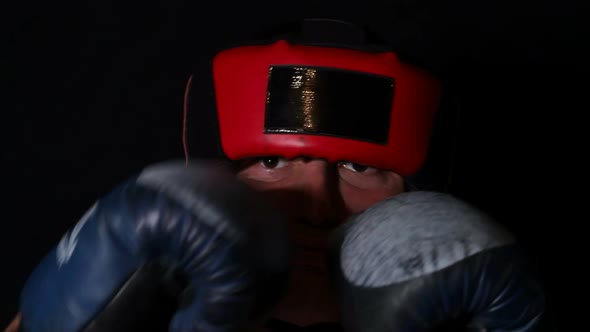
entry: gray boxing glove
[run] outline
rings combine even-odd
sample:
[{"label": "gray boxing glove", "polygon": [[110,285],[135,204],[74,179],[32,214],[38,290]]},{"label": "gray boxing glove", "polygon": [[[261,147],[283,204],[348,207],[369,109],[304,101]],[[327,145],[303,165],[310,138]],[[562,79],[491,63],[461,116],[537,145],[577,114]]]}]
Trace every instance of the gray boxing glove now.
[{"label": "gray boxing glove", "polygon": [[450,195],[432,192],[407,192],[391,198],[376,205],[356,216],[335,233],[329,263],[341,309],[343,325],[347,331],[378,332],[459,331],[497,331],[526,332],[539,330],[545,309],[545,299],[542,287],[511,234],[499,226],[487,215],[470,205]]}]

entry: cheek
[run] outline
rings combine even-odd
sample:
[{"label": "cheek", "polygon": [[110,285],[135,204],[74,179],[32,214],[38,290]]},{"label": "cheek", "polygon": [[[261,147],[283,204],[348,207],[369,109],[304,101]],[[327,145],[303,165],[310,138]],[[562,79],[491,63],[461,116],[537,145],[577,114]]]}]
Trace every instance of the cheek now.
[{"label": "cheek", "polygon": [[370,207],[375,204],[388,198],[403,192],[403,187],[399,186],[396,186],[392,188],[386,188],[378,190],[364,190],[350,185],[344,182],[341,182],[340,187],[342,198],[347,209],[351,213],[358,213]]}]

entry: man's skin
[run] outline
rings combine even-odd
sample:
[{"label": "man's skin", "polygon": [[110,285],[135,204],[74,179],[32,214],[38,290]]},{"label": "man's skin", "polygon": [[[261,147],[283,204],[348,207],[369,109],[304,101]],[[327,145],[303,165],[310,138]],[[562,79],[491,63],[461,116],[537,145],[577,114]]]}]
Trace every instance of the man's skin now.
[{"label": "man's skin", "polygon": [[[286,295],[276,308],[271,317],[297,325],[304,326],[320,323],[339,321],[336,305],[333,300],[324,261],[328,246],[329,235],[334,228],[341,224],[351,215],[362,211],[376,203],[404,191],[403,177],[392,171],[383,170],[347,162],[335,164],[319,159],[298,158],[293,160],[286,160],[275,156],[238,162],[237,178],[259,192],[268,193],[268,199],[281,208],[290,217],[289,226],[295,250],[289,287]],[[21,318],[17,316],[4,332],[16,332]]]},{"label": "man's skin", "polygon": [[289,225],[291,235],[295,244],[295,256],[292,264],[293,270],[289,287],[286,295],[277,307],[272,317],[301,326],[338,321],[337,309],[332,296],[324,261],[328,246],[329,235],[333,229],[342,223],[351,215],[362,211],[380,201],[404,191],[404,182],[402,177],[396,173],[346,162],[334,164],[318,159],[303,159],[287,160],[275,157],[269,157],[247,162],[238,172],[238,178],[256,190],[269,193],[269,197],[292,218]]}]

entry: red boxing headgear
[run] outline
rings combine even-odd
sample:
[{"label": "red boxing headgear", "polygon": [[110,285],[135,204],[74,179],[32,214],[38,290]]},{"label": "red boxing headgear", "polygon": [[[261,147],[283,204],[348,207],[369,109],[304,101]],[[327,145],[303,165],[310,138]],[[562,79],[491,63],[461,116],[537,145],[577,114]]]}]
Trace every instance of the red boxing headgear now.
[{"label": "red boxing headgear", "polygon": [[[440,96],[440,85],[438,80],[416,67],[402,62],[395,53],[390,51],[372,52],[334,47],[294,44],[283,39],[269,44],[235,47],[218,53],[213,60],[212,73],[220,143],[224,154],[231,160],[268,156],[323,158],[331,162],[346,161],[391,170],[405,176],[416,174],[425,160]],[[185,115],[201,110],[186,107]],[[185,132],[198,129],[188,128],[185,120]],[[188,140],[185,135],[185,151]]]}]

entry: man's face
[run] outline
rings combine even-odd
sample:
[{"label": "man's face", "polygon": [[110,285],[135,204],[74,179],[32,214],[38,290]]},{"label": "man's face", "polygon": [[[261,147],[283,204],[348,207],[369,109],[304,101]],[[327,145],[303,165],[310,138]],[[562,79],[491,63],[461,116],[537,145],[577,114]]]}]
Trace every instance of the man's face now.
[{"label": "man's face", "polygon": [[251,187],[266,194],[290,218],[289,229],[295,248],[294,259],[292,263],[293,271],[288,294],[279,307],[275,317],[300,325],[307,325],[321,322],[337,320],[337,313],[333,303],[324,263],[330,233],[337,226],[343,223],[351,215],[362,211],[376,203],[404,191],[404,183],[401,176],[391,171],[387,171],[348,162],[333,164],[320,159],[308,159],[302,158],[287,160],[276,156],[244,161],[238,164],[238,178]]},{"label": "man's face", "polygon": [[349,162],[344,162],[333,164],[320,159],[308,159],[300,158],[292,160],[288,160],[278,157],[267,157],[263,158],[244,161],[239,169],[238,178],[256,190],[271,193],[277,204],[290,215],[317,227],[340,224],[351,214],[360,212],[380,201],[404,191],[403,180],[401,176],[395,173]]}]

